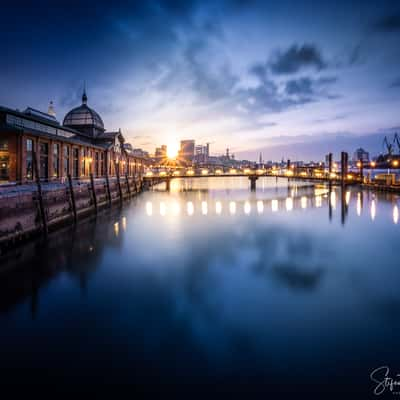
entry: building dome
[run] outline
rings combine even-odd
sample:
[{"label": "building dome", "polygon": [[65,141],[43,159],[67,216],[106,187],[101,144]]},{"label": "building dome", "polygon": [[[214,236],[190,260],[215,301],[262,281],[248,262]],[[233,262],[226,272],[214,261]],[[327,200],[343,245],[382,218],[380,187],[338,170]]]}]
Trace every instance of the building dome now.
[{"label": "building dome", "polygon": [[63,125],[68,127],[73,128],[87,135],[94,136],[105,131],[104,127],[104,123],[98,113],[94,110],[87,106],[87,98],[85,90],[82,97],[82,105],[73,109],[67,113],[63,121]]}]

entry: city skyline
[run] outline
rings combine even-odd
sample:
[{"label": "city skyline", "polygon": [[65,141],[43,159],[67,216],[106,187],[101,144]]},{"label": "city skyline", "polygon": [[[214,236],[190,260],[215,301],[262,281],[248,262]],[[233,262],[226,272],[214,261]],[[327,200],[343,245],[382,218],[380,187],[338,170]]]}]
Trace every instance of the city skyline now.
[{"label": "city skyline", "polygon": [[67,3],[45,3],[15,8],[14,4],[6,4],[4,15],[8,16],[0,28],[7,56],[0,66],[0,105],[21,109],[30,106],[45,111],[52,99],[59,121],[71,107],[79,106],[84,80],[87,86],[89,104],[102,115],[108,130],[121,129],[133,146],[151,150],[164,143],[168,145],[190,137],[201,143],[211,142],[216,153],[222,154],[228,146],[238,157],[257,160],[260,151],[268,158],[292,157],[299,159],[323,158],[324,154],[323,143],[332,143],[345,150],[353,151],[363,145],[364,138],[380,146],[381,136],[394,133],[399,126],[398,107],[400,98],[399,49],[397,45],[400,33],[400,5],[396,2],[316,4],[305,1],[294,4],[252,1],[192,2],[166,1],[109,5],[101,2],[74,5]]}]

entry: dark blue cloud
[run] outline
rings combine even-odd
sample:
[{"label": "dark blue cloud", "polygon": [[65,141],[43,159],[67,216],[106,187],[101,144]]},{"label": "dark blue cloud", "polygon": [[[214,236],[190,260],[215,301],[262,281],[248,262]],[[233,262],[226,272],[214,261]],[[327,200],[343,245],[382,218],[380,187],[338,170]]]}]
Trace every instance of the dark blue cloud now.
[{"label": "dark blue cloud", "polygon": [[317,69],[315,70],[321,70],[327,67],[327,64],[320,51],[315,45],[305,44],[301,46],[295,44],[284,51],[278,50],[275,55],[271,59],[269,64],[271,71],[275,74],[291,74],[296,73],[305,67]]},{"label": "dark blue cloud", "polygon": [[373,24],[373,29],[377,32],[385,33],[400,32],[400,13],[398,14],[388,15],[382,18],[381,18]]}]

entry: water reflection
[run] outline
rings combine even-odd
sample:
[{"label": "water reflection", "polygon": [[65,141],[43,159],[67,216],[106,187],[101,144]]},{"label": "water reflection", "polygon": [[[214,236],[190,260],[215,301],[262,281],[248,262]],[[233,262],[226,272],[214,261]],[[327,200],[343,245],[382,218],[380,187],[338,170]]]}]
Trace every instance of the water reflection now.
[{"label": "water reflection", "polygon": [[[141,194],[128,206],[80,223],[77,227],[50,234],[48,241],[36,241],[17,248],[2,257],[0,271],[0,317],[2,337],[0,348],[5,373],[13,374],[22,363],[36,378],[40,377],[35,349],[43,349],[40,360],[69,382],[78,375],[119,382],[135,379],[165,380],[222,379],[229,378],[229,383],[242,379],[277,380],[289,370],[303,382],[318,383],[325,372],[327,381],[333,378],[330,371],[352,374],[357,371],[365,382],[365,365],[375,367],[383,359],[398,365],[400,355],[397,346],[398,319],[393,317],[400,311],[399,274],[397,248],[399,223],[398,196],[361,192],[358,188],[322,187],[265,186],[264,191],[248,192],[248,181],[243,181],[243,187],[204,187],[205,183],[179,186],[171,193],[153,191]],[[376,263],[376,249],[379,249],[379,264]],[[79,351],[79,363],[75,358]]]}]

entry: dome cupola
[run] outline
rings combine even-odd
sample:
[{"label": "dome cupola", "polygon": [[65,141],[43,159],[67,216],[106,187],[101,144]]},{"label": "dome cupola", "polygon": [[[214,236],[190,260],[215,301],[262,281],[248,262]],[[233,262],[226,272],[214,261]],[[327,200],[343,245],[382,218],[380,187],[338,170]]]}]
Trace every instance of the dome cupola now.
[{"label": "dome cupola", "polygon": [[86,136],[95,137],[105,131],[103,122],[101,118],[98,113],[94,110],[87,106],[87,99],[86,90],[84,89],[82,97],[82,102],[81,106],[75,108],[68,112],[65,117],[63,123],[64,126],[69,127],[81,132]]}]

